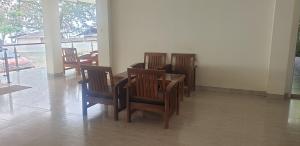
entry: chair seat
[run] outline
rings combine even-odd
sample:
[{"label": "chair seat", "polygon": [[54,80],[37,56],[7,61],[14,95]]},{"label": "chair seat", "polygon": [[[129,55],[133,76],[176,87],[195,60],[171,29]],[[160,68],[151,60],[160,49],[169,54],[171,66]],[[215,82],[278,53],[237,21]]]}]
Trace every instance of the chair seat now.
[{"label": "chair seat", "polygon": [[92,92],[88,92],[88,96],[98,98],[108,98],[108,99],[113,97],[113,94],[111,93],[102,93]]},{"label": "chair seat", "polygon": [[151,99],[140,97],[131,97],[130,100],[130,102],[134,102],[147,104],[160,105],[164,105],[164,100],[162,99]]},{"label": "chair seat", "polygon": [[87,93],[90,97],[103,98],[112,98],[113,96],[112,89],[110,85],[108,88],[108,91],[106,92],[102,91],[104,92],[97,92],[89,90],[88,89]]}]

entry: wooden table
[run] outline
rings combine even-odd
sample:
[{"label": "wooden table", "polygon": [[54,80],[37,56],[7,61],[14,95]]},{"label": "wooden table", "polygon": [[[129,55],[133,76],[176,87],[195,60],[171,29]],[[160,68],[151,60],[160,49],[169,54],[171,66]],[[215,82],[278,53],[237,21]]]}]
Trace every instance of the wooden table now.
[{"label": "wooden table", "polygon": [[[178,82],[184,80],[185,76],[184,74],[171,74],[167,73],[166,76],[166,81],[170,81],[168,82],[174,81]],[[115,78],[118,80],[121,80],[126,78],[127,79],[128,77],[128,73],[127,72],[123,72],[121,73],[115,74],[114,77]]]},{"label": "wooden table", "polygon": [[[116,84],[117,94],[122,107],[126,106],[125,102],[126,102],[126,84],[128,80],[128,74],[127,72],[123,72],[114,75],[114,79]],[[185,75],[183,74],[166,74],[166,79],[164,79],[168,82],[176,82],[177,86],[177,113],[179,113],[179,99],[183,100],[184,90],[184,83]],[[124,103],[125,105],[123,105]]]},{"label": "wooden table", "polygon": [[113,80],[114,78],[115,92],[117,99],[118,97],[119,103],[119,111],[124,110],[126,107],[126,89],[125,87],[128,81],[128,77],[118,76],[118,74],[116,75],[114,75]]}]

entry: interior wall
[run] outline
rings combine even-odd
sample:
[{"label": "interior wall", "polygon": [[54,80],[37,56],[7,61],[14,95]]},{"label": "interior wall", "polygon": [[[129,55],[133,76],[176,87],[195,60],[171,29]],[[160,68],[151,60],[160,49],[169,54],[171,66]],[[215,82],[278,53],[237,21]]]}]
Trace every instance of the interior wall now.
[{"label": "interior wall", "polygon": [[298,25],[297,19],[299,15],[297,11],[299,11],[299,0],[276,0],[276,6],[274,16],[274,23],[271,48],[271,52],[269,70],[269,78],[267,92],[271,94],[283,94],[288,93],[291,87],[291,83],[293,70],[293,65],[295,53],[297,33],[297,23]]},{"label": "interior wall", "polygon": [[174,53],[172,52],[193,53],[197,53],[197,60],[198,68],[197,77],[197,85],[252,90],[265,91],[267,86],[268,80],[269,59],[271,54],[270,47],[272,37],[275,0],[111,0],[111,18],[112,64],[114,68],[114,72],[123,72],[129,65],[143,61],[143,53],[147,51]]}]

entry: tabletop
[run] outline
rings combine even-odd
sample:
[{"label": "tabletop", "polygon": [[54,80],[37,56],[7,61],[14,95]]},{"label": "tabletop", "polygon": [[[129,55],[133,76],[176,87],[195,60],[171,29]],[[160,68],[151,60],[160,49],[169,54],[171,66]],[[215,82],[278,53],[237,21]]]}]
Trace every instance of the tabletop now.
[{"label": "tabletop", "polygon": [[[184,80],[185,76],[184,74],[172,74],[166,73],[166,80],[169,81],[179,81]],[[114,78],[117,80],[121,80],[126,79],[128,78],[128,74],[125,70],[125,72],[122,72],[114,75]]]}]

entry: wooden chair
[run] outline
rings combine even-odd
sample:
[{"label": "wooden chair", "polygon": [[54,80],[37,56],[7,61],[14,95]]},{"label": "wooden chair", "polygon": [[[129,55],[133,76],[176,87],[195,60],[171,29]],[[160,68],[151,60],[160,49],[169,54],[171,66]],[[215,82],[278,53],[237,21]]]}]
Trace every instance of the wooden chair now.
[{"label": "wooden chair", "polygon": [[142,69],[128,68],[128,76],[127,99],[127,122],[131,122],[131,114],[136,110],[155,112],[163,114],[164,118],[164,127],[167,129],[169,126],[169,120],[171,116],[177,107],[177,86],[176,82],[167,83],[165,75],[165,71],[161,70],[148,70]]},{"label": "wooden chair", "polygon": [[64,73],[65,73],[65,70],[71,69],[75,68],[78,74],[80,73],[80,65],[98,65],[98,54],[96,52],[92,52],[89,54],[84,55],[82,56],[78,56],[76,48],[62,48],[62,52]]},{"label": "wooden chair", "polygon": [[166,65],[166,63],[167,53],[158,53],[150,52],[146,52],[144,55],[144,63],[138,63],[131,66],[133,68],[151,69],[153,69],[164,70],[164,69]]},{"label": "wooden chair", "polygon": [[185,79],[184,85],[185,83],[185,89],[188,97],[190,94],[191,89],[193,92],[195,89],[196,72],[196,68],[195,61],[196,61],[195,54],[184,54],[174,53],[172,54],[171,55],[171,64],[168,68],[170,69],[166,69],[171,73],[178,74],[185,74],[186,78]]},{"label": "wooden chair", "polygon": [[94,65],[98,66],[99,62],[98,64],[98,51],[94,51],[90,52],[90,53],[79,56],[79,59],[84,60],[86,60],[92,62],[92,65]]},{"label": "wooden chair", "polygon": [[79,82],[82,84],[82,103],[83,115],[87,115],[87,109],[92,106],[98,103],[108,105],[112,105],[114,110],[114,120],[118,120],[118,113],[120,110],[118,106],[118,100],[116,92],[116,87],[115,85],[111,67],[92,66],[88,66],[82,65],[81,68],[82,81]]}]

